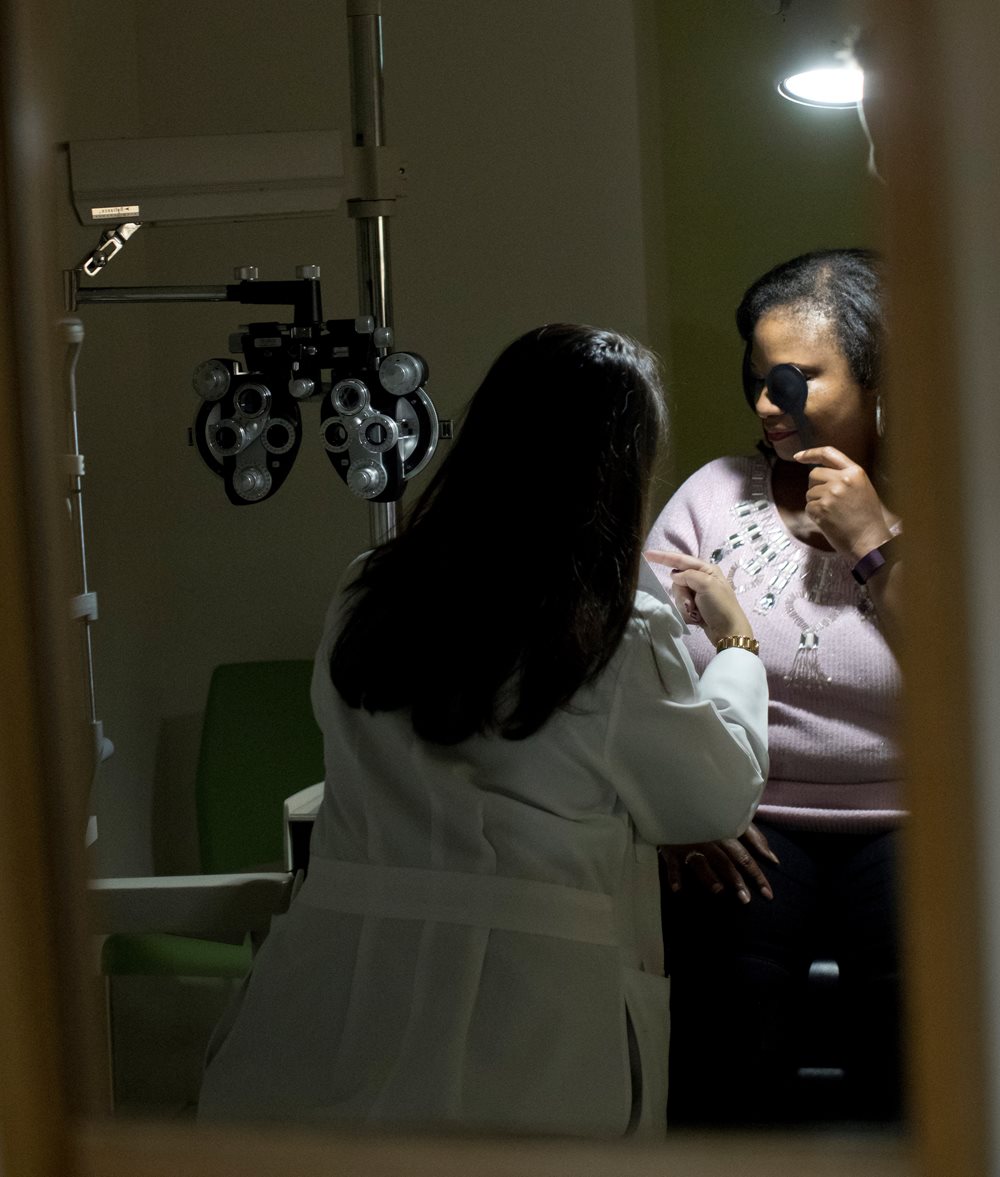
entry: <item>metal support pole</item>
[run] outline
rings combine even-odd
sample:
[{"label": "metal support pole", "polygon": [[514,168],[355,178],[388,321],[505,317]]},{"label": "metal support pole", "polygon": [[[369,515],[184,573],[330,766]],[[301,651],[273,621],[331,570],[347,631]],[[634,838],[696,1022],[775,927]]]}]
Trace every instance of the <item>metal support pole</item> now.
[{"label": "metal support pole", "polygon": [[[354,147],[371,151],[385,146],[381,0],[351,0],[348,5],[349,39],[351,63],[352,138]],[[361,312],[374,316],[377,327],[392,327],[391,277],[389,247],[389,217],[395,197],[379,190],[379,183],[372,180],[378,169],[365,169],[368,191],[360,192],[352,202],[351,214],[358,220],[357,231]]]},{"label": "metal support pole", "polygon": [[[376,327],[392,328],[393,316],[389,246],[390,220],[384,215],[357,218],[357,231],[359,292],[361,300],[361,314],[369,314],[375,319]],[[383,347],[381,351],[386,352],[391,348]]]},{"label": "metal support pole", "polygon": [[[357,246],[360,313],[372,317],[383,344],[378,350],[383,355],[390,350],[393,317],[389,241],[389,218],[395,197],[380,190],[378,165],[360,169],[369,187],[348,203],[350,215],[357,220]],[[384,143],[383,54],[381,0],[348,0],[347,12],[349,31],[353,145],[373,158]],[[392,538],[396,530],[396,503],[370,503],[370,527],[372,544],[376,545]]]}]

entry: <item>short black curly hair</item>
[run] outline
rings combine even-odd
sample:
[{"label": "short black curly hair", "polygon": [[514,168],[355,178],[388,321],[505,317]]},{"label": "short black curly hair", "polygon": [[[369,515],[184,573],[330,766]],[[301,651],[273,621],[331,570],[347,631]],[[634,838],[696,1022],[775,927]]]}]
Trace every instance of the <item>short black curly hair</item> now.
[{"label": "short black curly hair", "polygon": [[878,254],[868,249],[851,248],[816,251],[801,255],[775,267],[758,279],[747,289],[736,312],[736,328],[749,349],[756,324],[763,315],[777,309],[802,310],[822,314],[833,322],[838,342],[849,364],[851,374],[861,387],[871,391],[878,389],[881,381],[885,330],[883,311],[881,263]]}]

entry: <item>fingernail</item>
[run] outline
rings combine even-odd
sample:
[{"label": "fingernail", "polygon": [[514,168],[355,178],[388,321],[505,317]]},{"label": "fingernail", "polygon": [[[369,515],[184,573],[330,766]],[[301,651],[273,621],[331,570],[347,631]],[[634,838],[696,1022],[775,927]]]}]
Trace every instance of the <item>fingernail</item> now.
[{"label": "fingernail", "polygon": [[712,885],[711,890],[713,894],[719,894],[723,892],[724,888],[720,883],[715,883],[717,884]]},{"label": "fingernail", "polygon": [[751,900],[749,892],[741,888],[736,892],[741,903],[748,904]]},{"label": "fingernail", "polygon": [[772,890],[768,887],[764,887],[761,889],[761,893],[766,899],[770,900],[773,899],[773,894]]},{"label": "fingernail", "polygon": [[672,882],[670,885],[670,891],[677,893],[680,889],[680,885],[676,882]]}]

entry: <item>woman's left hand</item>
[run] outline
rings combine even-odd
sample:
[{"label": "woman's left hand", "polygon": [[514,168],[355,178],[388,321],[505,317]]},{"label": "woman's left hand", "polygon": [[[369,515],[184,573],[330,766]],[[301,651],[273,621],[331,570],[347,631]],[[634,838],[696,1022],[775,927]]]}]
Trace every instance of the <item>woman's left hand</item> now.
[{"label": "woman's left hand", "polygon": [[886,521],[886,513],[876,490],[864,469],[831,445],[797,452],[794,456],[796,461],[814,466],[810,472],[805,509],[806,513],[819,528],[834,549],[853,565],[865,555],[891,538],[892,534]]},{"label": "woman's left hand", "polygon": [[765,899],[773,900],[773,892],[769,882],[757,862],[755,856],[768,859],[776,865],[779,860],[771,849],[763,832],[752,821],[740,839],[727,839],[714,842],[660,847],[660,853],[666,864],[667,883],[672,892],[681,891],[684,868],[690,871],[700,885],[714,894],[721,894],[730,888],[742,904],[751,902],[750,885],[754,885]]}]

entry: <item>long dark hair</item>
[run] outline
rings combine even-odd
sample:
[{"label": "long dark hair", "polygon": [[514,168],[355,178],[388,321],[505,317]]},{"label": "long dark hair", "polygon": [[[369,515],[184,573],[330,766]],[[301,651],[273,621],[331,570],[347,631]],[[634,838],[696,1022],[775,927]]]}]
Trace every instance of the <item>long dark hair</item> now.
[{"label": "long dark hair", "polygon": [[416,733],[427,740],[451,745],[479,732],[517,739],[530,735],[609,663],[631,615],[645,528],[647,489],[665,412],[657,365],[652,353],[625,336],[591,327],[556,324],[532,330],[511,344],[493,364],[468,407],[459,435],[396,538],[372,552],[352,586],[348,616],[331,655],[331,676],[336,689],[350,706],[375,712],[409,708]]},{"label": "long dark hair", "polygon": [[874,392],[880,388],[885,329],[882,302],[882,284],[878,255],[872,250],[854,248],[817,251],[798,256],[771,269],[748,288],[736,312],[736,325],[749,357],[754,329],[762,315],[780,308],[803,308],[820,313],[833,323],[838,342],[848,362],[852,376],[862,388]]}]

